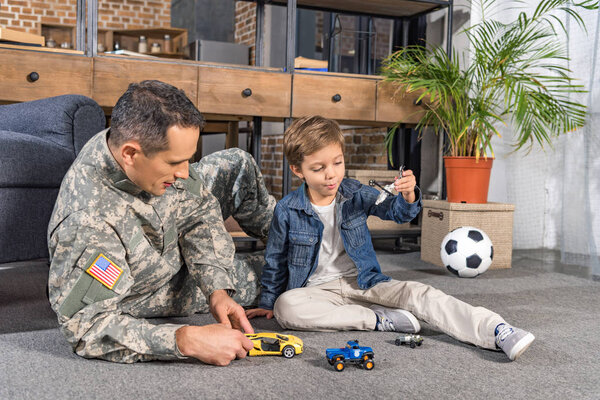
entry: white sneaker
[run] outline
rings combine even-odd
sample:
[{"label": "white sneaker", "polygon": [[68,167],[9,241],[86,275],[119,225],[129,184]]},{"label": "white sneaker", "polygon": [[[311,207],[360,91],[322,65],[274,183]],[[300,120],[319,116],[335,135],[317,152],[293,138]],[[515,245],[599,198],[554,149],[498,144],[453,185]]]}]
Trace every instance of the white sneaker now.
[{"label": "white sneaker", "polygon": [[533,334],[518,328],[513,327],[507,324],[501,324],[498,329],[498,332],[495,339],[496,345],[506,353],[510,360],[516,360],[531,344],[535,338]]},{"label": "white sneaker", "polygon": [[382,331],[390,331],[410,333],[417,333],[421,329],[420,324],[414,315],[408,311],[400,309],[393,309],[377,305],[375,305],[370,307],[378,315],[378,321],[376,329]]}]

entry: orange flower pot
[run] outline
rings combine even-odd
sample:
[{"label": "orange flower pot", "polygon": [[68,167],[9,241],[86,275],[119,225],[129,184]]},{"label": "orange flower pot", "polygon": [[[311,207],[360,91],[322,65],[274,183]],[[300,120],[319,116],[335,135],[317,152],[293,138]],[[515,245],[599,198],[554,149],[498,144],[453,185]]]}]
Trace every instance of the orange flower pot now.
[{"label": "orange flower pot", "polygon": [[491,170],[493,161],[492,157],[482,158],[481,156],[477,162],[475,157],[452,157],[444,156],[446,178],[447,198],[447,202],[460,203],[487,203],[487,199]]}]

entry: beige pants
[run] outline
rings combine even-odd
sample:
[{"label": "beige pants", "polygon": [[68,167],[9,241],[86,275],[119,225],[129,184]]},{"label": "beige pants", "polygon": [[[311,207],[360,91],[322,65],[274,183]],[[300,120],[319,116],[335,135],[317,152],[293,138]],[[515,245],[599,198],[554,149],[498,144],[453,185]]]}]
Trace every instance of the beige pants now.
[{"label": "beige pants", "polygon": [[496,326],[504,321],[499,315],[485,308],[472,306],[428,285],[417,282],[392,280],[379,283],[367,290],[359,289],[355,277],[338,279],[320,285],[290,290],[279,296],[274,307],[274,314],[281,326],[287,329],[328,331],[347,330],[375,330],[376,316],[369,306],[373,304],[379,304],[386,307],[403,309],[411,312],[419,319],[425,321],[433,327],[461,341],[470,343],[484,348],[496,349],[494,331]]}]

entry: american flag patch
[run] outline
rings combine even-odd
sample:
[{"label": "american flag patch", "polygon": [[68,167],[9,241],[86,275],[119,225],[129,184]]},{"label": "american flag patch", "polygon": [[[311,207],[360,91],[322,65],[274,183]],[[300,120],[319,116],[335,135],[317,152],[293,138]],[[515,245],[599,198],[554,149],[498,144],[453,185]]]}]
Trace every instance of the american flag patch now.
[{"label": "american flag patch", "polygon": [[107,288],[112,289],[122,273],[122,269],[117,266],[102,254],[99,254],[91,265],[86,272],[106,286]]}]

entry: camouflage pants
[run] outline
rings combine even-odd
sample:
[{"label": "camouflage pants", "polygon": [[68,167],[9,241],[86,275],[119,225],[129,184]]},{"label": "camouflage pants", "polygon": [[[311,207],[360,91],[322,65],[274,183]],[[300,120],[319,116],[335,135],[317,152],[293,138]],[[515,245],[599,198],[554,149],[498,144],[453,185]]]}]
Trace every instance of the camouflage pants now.
[{"label": "camouflage pants", "polygon": [[[203,157],[199,162],[192,165],[203,181],[205,185],[219,201],[224,220],[231,216],[236,220],[244,232],[253,237],[266,240],[276,201],[267,191],[263,178],[258,166],[252,156],[248,153],[239,149],[230,149],[217,152]],[[236,254],[233,268],[232,279],[236,287],[236,292],[232,299],[245,306],[256,304],[260,288],[259,278],[264,262],[264,251],[250,254]]]},{"label": "camouflage pants", "polygon": [[191,165],[203,180],[205,185],[219,201],[224,220],[231,216],[238,222],[240,226],[248,235],[266,240],[275,205],[275,200],[267,191],[260,171],[255,161],[250,154],[239,149],[229,149],[205,156],[199,162]]},{"label": "camouflage pants", "polygon": [[[268,193],[258,166],[250,154],[238,149],[231,149],[214,153],[203,158],[192,166],[198,173],[204,184],[215,196],[220,203],[224,221],[229,215],[235,218],[243,230],[251,236],[263,239],[267,236],[275,205],[275,199]],[[198,284],[191,276],[185,264],[169,283],[161,288],[145,301],[137,305],[135,310],[129,311],[134,315],[141,317],[158,317],[190,315],[194,313],[209,311],[207,301]],[[248,254],[236,254],[230,276],[235,286],[234,300],[244,306],[256,305],[260,289],[259,277],[264,263],[264,251]]]}]

